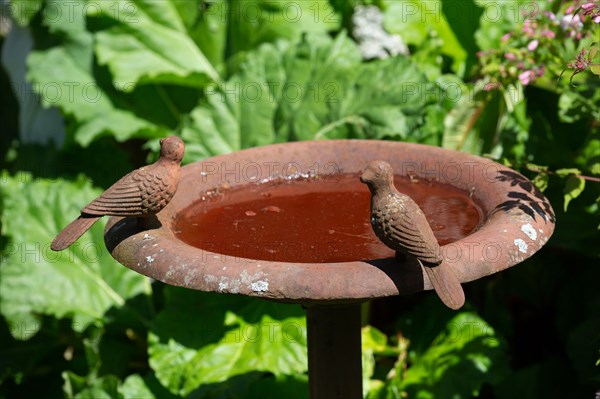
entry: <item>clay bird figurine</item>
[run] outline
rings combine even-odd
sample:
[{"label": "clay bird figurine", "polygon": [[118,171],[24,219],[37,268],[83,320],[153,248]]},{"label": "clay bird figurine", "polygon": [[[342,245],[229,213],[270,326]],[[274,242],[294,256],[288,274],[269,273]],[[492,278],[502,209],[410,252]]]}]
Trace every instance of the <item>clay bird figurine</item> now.
[{"label": "clay bird figurine", "polygon": [[376,235],[385,245],[399,253],[415,257],[424,268],[436,292],[444,304],[453,309],[457,309],[463,306],[465,298],[460,282],[448,264],[443,259],[440,247],[424,214],[418,205],[408,196],[399,192],[393,184],[393,169],[387,162],[376,160],[369,163],[360,178],[361,182],[367,184],[371,193],[371,225]]},{"label": "clay bird figurine", "polygon": [[140,221],[144,221],[149,216],[156,214],[166,206],[175,194],[179,183],[180,165],[184,152],[184,143],[180,138],[173,136],[160,140],[161,149],[159,160],[153,164],[134,170],[119,180],[98,197],[81,210],[81,215],[61,231],[52,242],[51,249],[57,251],[65,249],[75,242],[82,235],[102,216],[135,216],[141,218]]}]

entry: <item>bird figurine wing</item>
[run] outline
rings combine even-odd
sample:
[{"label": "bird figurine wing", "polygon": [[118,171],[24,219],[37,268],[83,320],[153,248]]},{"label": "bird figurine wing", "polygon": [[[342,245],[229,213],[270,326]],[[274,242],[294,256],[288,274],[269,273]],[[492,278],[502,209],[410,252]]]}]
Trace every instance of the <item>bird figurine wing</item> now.
[{"label": "bird figurine wing", "polygon": [[443,260],[439,245],[423,213],[416,204],[401,204],[400,202],[412,201],[409,197],[398,201],[390,201],[388,209],[388,216],[389,220],[388,235],[402,247],[400,251],[416,257],[426,264],[436,265],[442,262]]},{"label": "bird figurine wing", "polygon": [[117,216],[141,216],[158,211],[163,208],[173,195],[168,188],[167,177],[159,169],[151,165],[131,172],[122,178],[106,190],[105,192],[81,210],[83,214],[100,216],[104,215]]}]

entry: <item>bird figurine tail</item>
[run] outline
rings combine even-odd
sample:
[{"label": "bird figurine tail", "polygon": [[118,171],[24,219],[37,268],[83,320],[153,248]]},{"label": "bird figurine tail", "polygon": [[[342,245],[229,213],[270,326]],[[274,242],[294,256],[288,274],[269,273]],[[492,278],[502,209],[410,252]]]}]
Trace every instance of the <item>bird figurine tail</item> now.
[{"label": "bird figurine tail", "polygon": [[432,284],[434,289],[439,297],[445,305],[454,310],[461,308],[465,302],[464,292],[457,277],[450,267],[444,261],[440,264],[432,267],[424,265],[424,268]]},{"label": "bird figurine tail", "polygon": [[101,217],[94,216],[84,216],[82,215],[64,228],[54,239],[51,244],[51,249],[55,251],[60,251],[65,249],[75,242],[79,238]]}]

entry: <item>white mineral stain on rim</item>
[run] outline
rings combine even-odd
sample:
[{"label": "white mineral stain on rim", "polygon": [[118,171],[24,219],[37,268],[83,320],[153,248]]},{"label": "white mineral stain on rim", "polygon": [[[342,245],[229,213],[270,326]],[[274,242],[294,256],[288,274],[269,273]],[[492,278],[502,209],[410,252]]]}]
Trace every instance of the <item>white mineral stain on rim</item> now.
[{"label": "white mineral stain on rim", "polygon": [[515,238],[514,243],[518,248],[519,251],[523,253],[527,253],[528,247],[527,243],[524,240],[520,239],[516,239]]},{"label": "white mineral stain on rim", "polygon": [[527,235],[530,239],[535,240],[537,239],[537,232],[533,226],[530,224],[528,223],[521,226],[521,231]]}]

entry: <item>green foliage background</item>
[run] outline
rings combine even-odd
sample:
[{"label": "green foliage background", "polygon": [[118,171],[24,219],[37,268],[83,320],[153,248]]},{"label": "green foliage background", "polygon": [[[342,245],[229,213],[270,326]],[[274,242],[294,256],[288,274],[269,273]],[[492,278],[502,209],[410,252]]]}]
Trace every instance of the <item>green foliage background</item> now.
[{"label": "green foliage background", "polygon": [[[0,398],[24,397],[47,398],[307,398],[305,318],[301,307],[190,291],[155,283],[117,264],[104,249],[102,226],[96,225],[68,251],[56,254],[48,249],[53,236],[78,214],[79,209],[126,172],[156,158],[159,138],[176,133],[187,142],[185,163],[249,147],[296,140],[348,138],[399,140],[429,144],[493,157],[528,175],[546,193],[557,213],[557,232],[543,250],[516,268],[466,285],[467,306],[457,313],[444,308],[432,293],[373,301],[365,310],[363,334],[364,395],[370,398],[542,398],[591,397],[600,386],[598,363],[600,347],[600,233],[600,136],[600,79],[587,71],[574,78],[575,87],[557,77],[561,69],[598,36],[598,25],[592,25],[590,39],[573,44],[566,40],[535,55],[549,61],[547,77],[525,87],[517,81],[497,90],[484,90],[495,64],[481,65],[476,52],[500,47],[502,34],[518,32],[531,5],[558,12],[561,2],[415,1],[372,0],[288,1],[102,1],[12,0],[4,14],[31,32],[34,46],[27,58],[26,78],[44,106],[59,109],[65,129],[34,138],[18,128],[17,115],[25,95],[1,71],[2,109],[0,220]],[[365,62],[349,29],[353,7],[368,4],[382,9],[386,31],[402,35],[412,54]]]}]

